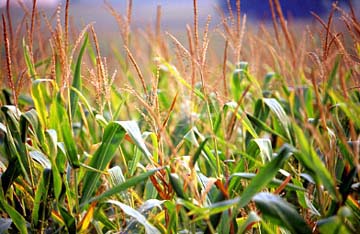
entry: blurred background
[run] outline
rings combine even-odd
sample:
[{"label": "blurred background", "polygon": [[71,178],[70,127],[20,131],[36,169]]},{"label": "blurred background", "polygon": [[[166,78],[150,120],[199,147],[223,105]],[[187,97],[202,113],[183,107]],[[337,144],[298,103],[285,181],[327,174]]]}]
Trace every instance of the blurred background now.
[{"label": "blurred background", "polygon": [[[146,27],[154,23],[156,16],[156,9],[158,5],[162,5],[162,25],[163,29],[168,30],[184,29],[185,25],[192,22],[192,14],[193,0],[183,0],[179,1],[171,0],[133,0],[133,15],[132,22],[135,27]],[[110,30],[116,26],[116,22],[105,7],[103,0],[71,0],[71,15],[76,19],[76,23],[82,25],[89,22],[96,21],[96,26],[97,30]],[[325,15],[331,8],[332,0],[280,0],[285,16],[294,20],[310,20],[313,18],[309,12],[312,11],[320,15]],[[266,21],[271,20],[271,15],[269,9],[269,4],[268,0],[241,0],[241,10],[242,14],[246,13],[249,21]],[[219,9],[228,13],[227,0],[198,0],[200,23],[204,22],[209,14],[213,17],[213,22],[219,23],[219,13]],[[64,0],[37,0],[38,7],[44,9],[44,11],[53,12],[57,5],[61,2],[64,6]],[[124,12],[126,8],[126,0],[107,0],[117,11]],[[13,8],[18,8],[18,0],[10,0],[12,10],[16,12],[12,15],[18,15],[22,13]],[[359,9],[360,0],[353,0],[352,3],[358,11]],[[339,2],[346,8],[350,0],[340,0]],[[0,0],[0,6],[3,10],[6,4],[6,0]],[[236,0],[230,0],[232,8],[236,10]],[[22,0],[26,5],[31,5],[32,0]]]}]

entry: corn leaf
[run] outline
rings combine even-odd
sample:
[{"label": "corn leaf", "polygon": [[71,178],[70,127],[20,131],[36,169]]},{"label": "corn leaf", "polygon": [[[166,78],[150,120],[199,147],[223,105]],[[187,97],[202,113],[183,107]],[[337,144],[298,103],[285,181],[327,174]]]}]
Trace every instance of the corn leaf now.
[{"label": "corn leaf", "polygon": [[136,219],[138,222],[139,223],[143,225],[145,229],[145,233],[150,234],[160,234],[160,231],[150,223],[148,221],[141,213],[129,206],[125,204],[115,200],[110,200],[107,202],[115,205],[121,208],[124,213]]},{"label": "corn leaf", "polygon": [[317,155],[315,150],[309,142],[302,129],[298,126],[294,124],[294,130],[297,137],[298,142],[300,150],[295,151],[294,154],[297,159],[302,162],[305,167],[309,169],[324,186],[336,200],[337,196],[334,181],[331,175],[318,155]]},{"label": "corn leaf", "polygon": [[278,196],[273,194],[263,192],[254,196],[253,200],[261,212],[263,217],[273,220],[278,223],[282,226],[287,228],[291,233],[308,234],[312,233],[312,231],[305,221],[296,210],[293,206]]},{"label": "corn leaf", "polygon": [[285,145],[280,151],[276,157],[274,158],[262,168],[258,174],[251,180],[251,182],[245,189],[241,196],[240,200],[238,204],[238,208],[241,208],[248,204],[248,203],[256,193],[257,193],[270,183],[284,163],[287,160],[291,153],[291,150],[289,146]]},{"label": "corn leaf", "polygon": [[27,228],[27,222],[23,216],[13,207],[8,203],[3,193],[3,191],[0,191],[0,203],[3,208],[8,215],[9,216],[16,227],[21,234],[26,234],[28,233]]},{"label": "corn leaf", "polygon": [[[135,121],[114,121],[116,122],[111,122],[106,126],[103,137],[102,143],[99,148],[95,152],[89,165],[91,167],[100,170],[104,170],[114,156],[115,152],[118,148],[126,133],[128,133],[131,138],[137,147],[146,155],[149,160],[151,155],[146,146],[142,138],[141,133]],[[88,200],[92,195],[96,188],[100,175],[99,173],[92,171],[87,171],[84,177],[83,182],[84,183],[81,201],[83,203]]]},{"label": "corn leaf", "polygon": [[[86,35],[86,36],[83,43],[79,53],[74,72],[73,82],[72,83],[72,87],[80,91],[81,92],[82,83],[81,76],[81,68],[82,58],[85,51],[86,47],[88,43],[88,35]],[[72,91],[74,90],[72,88],[70,91],[70,99],[71,117],[73,118],[76,112],[77,107],[79,98],[76,92]]]},{"label": "corn leaf", "polygon": [[78,156],[77,149],[70,122],[67,111],[66,110],[63,103],[60,93],[56,96],[56,101],[54,102],[56,114],[56,119],[57,129],[61,131],[62,137],[62,139],[64,142],[65,147],[66,151],[66,155],[68,159],[68,161],[73,168],[79,168],[80,164]]},{"label": "corn leaf", "polygon": [[[98,196],[92,198],[87,201],[90,202],[91,202],[99,200],[104,199],[113,195],[121,192],[124,191],[129,188],[137,185],[145,180],[150,176],[154,174],[155,172],[159,170],[160,169],[153,169],[140,174],[140,175],[127,179],[124,183],[119,184],[115,186]],[[82,205],[85,205],[85,203],[82,203]]]},{"label": "corn leaf", "polygon": [[51,181],[52,177],[52,173],[51,169],[44,169],[43,172],[39,182],[37,186],[37,189],[35,194],[34,205],[33,207],[31,221],[32,219],[32,228],[40,231],[41,230],[43,229],[44,225],[46,225],[46,220],[49,213],[50,215],[49,198],[53,195],[51,194],[53,190]]}]

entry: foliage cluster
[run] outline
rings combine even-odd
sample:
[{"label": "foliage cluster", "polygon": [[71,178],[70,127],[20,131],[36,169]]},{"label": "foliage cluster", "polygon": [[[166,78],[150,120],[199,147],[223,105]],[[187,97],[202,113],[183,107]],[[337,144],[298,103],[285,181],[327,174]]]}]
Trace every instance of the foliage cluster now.
[{"label": "foliage cluster", "polygon": [[[158,11],[155,29],[142,32],[131,31],[132,0],[123,15],[109,5],[105,5],[119,25],[122,46],[113,46],[111,55],[104,57],[101,53],[99,40],[92,24],[86,25],[80,33],[70,25],[68,0],[64,10],[59,6],[54,18],[49,18],[37,10],[35,0],[32,9],[22,6],[25,13],[22,21],[15,26],[12,21],[9,6],[2,17],[1,70],[2,83],[0,125],[0,233],[268,233],[356,233],[360,228],[359,183],[360,89],[360,24],[353,10],[346,12],[335,5],[326,21],[315,15],[317,24],[306,28],[302,33],[284,19],[278,0],[269,0],[273,17],[273,29],[261,25],[257,33],[246,29],[246,16],[241,16],[239,0],[235,13],[229,9],[230,16],[220,13],[222,21],[214,30],[210,29],[210,16],[202,32],[199,27],[197,1],[193,0],[194,24],[186,27],[187,42],[183,43],[171,33],[161,31],[161,6]],[[220,45],[224,47],[223,54],[218,51]],[[117,72],[110,71],[111,67],[118,67]],[[217,42],[211,43],[214,36]]]}]

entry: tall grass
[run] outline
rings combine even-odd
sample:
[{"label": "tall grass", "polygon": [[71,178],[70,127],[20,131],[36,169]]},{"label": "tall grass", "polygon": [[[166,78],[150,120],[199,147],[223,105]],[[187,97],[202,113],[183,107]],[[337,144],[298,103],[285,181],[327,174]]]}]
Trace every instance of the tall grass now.
[{"label": "tall grass", "polygon": [[354,10],[347,12],[334,4],[327,20],[314,14],[317,24],[299,28],[285,19],[278,0],[269,1],[273,18],[273,29],[260,24],[257,31],[247,27],[246,16],[241,14],[241,3],[237,2],[237,9],[227,16],[220,12],[221,21],[213,30],[210,16],[205,25],[199,25],[197,0],[193,0],[194,21],[184,29],[185,42],[170,33],[161,31],[161,7],[157,7],[156,24],[152,30],[141,33],[131,30],[132,4],[130,0],[125,13],[118,12],[106,2],[106,7],[118,23],[123,46],[112,47],[112,53],[104,58],[102,51],[106,45],[98,37],[91,23],[78,32],[71,30],[68,0],[64,9],[60,5],[52,19],[38,11],[34,0],[31,10],[22,5],[25,13],[21,23],[11,21],[9,0],[6,12],[2,17],[1,62],[2,84],[0,126],[0,233],[326,233],[356,233],[360,228],[359,186],[360,80],[360,25]]}]

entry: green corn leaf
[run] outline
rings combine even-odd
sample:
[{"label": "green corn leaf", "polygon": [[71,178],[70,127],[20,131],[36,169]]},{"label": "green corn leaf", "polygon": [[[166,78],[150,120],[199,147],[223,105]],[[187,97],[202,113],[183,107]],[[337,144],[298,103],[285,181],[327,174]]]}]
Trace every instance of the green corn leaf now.
[{"label": "green corn leaf", "polygon": [[77,149],[73,135],[68,114],[64,106],[60,93],[57,94],[55,103],[56,119],[57,129],[61,131],[63,141],[66,149],[66,153],[68,160],[68,161],[73,168],[78,168],[80,167],[80,163],[78,158]]},{"label": "green corn leaf", "polygon": [[[153,169],[140,174],[140,175],[128,179],[123,183],[119,184],[113,187],[102,194],[98,196],[92,198],[88,200],[88,203],[99,200],[107,198],[113,195],[121,192],[124,191],[129,188],[137,185],[140,183],[145,181],[148,177],[152,175],[157,171],[160,169]],[[82,203],[82,205],[85,205],[85,203]]]},{"label": "green corn leaf", "polygon": [[74,87],[71,87],[71,91],[76,94],[76,95],[79,100],[81,100],[85,107],[89,112],[90,116],[94,119],[95,119],[95,115],[94,114],[93,109],[90,104],[86,97],[85,98],[84,94]]},{"label": "green corn leaf", "polygon": [[[250,133],[252,137],[257,138],[259,138],[252,124],[245,113],[244,114],[241,108],[238,108],[238,110],[236,114],[236,116],[241,122],[246,130]],[[237,103],[233,102],[229,102],[224,105],[224,113],[227,113],[228,109],[235,111],[236,107],[237,107]]]},{"label": "green corn leaf", "polygon": [[60,173],[63,174],[65,171],[67,164],[67,162],[66,157],[67,159],[65,147],[63,142],[58,142],[57,145],[57,153],[55,161]]},{"label": "green corn leaf", "polygon": [[18,163],[18,158],[15,157],[15,158],[10,159],[10,160],[7,167],[5,171],[1,176],[1,181],[3,192],[6,193],[9,188],[13,183],[17,177],[21,175],[21,167],[19,161]]},{"label": "green corn leaf", "polygon": [[96,121],[101,127],[105,128],[108,124],[108,122],[103,115],[99,114],[96,114],[95,117]]},{"label": "green corn leaf", "polygon": [[[102,143],[99,148],[95,152],[89,165],[91,167],[100,170],[104,170],[113,157],[115,152],[118,148],[126,133],[128,133],[131,138],[135,144],[145,155],[150,160],[151,155],[146,146],[144,142],[140,131],[136,122],[132,121],[114,121],[116,122],[111,122],[106,126],[103,137]],[[96,172],[92,171],[87,171],[84,177],[83,195],[80,201],[83,203],[89,199],[96,188],[97,184],[100,174]]]},{"label": "green corn leaf", "polygon": [[[245,179],[248,180],[252,180],[256,175],[257,174],[244,172],[242,173],[234,173],[230,176],[229,180],[231,181],[238,177],[239,178]],[[306,191],[306,189],[302,187],[289,183],[287,183],[285,188],[291,190],[298,191],[302,191],[302,192]],[[284,181],[275,178],[271,180],[268,185],[275,188],[281,185]],[[229,189],[232,188],[232,182],[229,187]]]},{"label": "green corn leaf", "polygon": [[202,152],[204,147],[206,143],[209,139],[210,138],[207,138],[203,141],[202,141],[194,155],[191,159],[190,163],[189,164],[191,165],[188,165],[192,168],[194,168],[195,165]]},{"label": "green corn leaf", "polygon": [[250,211],[250,212],[246,218],[240,218],[236,220],[237,222],[238,228],[238,232],[236,233],[246,233],[245,231],[249,228],[253,226],[255,224],[261,221],[261,219],[256,212],[252,211]]},{"label": "green corn leaf", "polygon": [[106,216],[108,215],[104,213],[103,209],[97,209],[94,214],[94,219],[100,221],[106,228],[116,230],[117,228],[117,227],[110,219],[110,217]]},{"label": "green corn leaf", "polygon": [[44,168],[51,169],[51,163],[49,159],[48,159],[46,155],[44,155],[41,151],[33,150],[35,151],[30,151],[29,154],[32,159],[37,162]]},{"label": "green corn leaf", "polygon": [[[339,233],[344,234],[349,234],[358,233],[359,224],[359,220],[355,217],[354,218],[353,213],[349,207],[343,206],[344,207],[340,207],[338,211],[336,216],[331,216],[327,218],[319,220],[318,222],[318,226],[321,234],[335,234]],[[356,221],[352,223],[351,222],[351,221]]]},{"label": "green corn leaf", "polygon": [[[124,129],[118,124],[114,122],[110,122],[105,129],[101,145],[96,151],[93,156],[90,162],[89,166],[100,170],[104,170],[113,157],[116,150],[123,139],[126,133]],[[84,177],[83,182],[83,190],[82,194],[81,203],[83,203],[89,200],[96,188],[98,181],[100,177],[100,174],[93,171],[87,171]]]},{"label": "green corn leaf", "polygon": [[[61,192],[62,186],[62,181],[59,169],[58,170],[58,165],[56,161],[57,151],[57,135],[55,130],[51,129],[50,129],[45,132],[45,136],[47,140],[47,144],[49,148],[49,157],[51,164],[53,179],[54,188],[54,192],[55,198],[59,198]],[[66,162],[62,163],[65,164],[65,163]]]},{"label": "green corn leaf", "polygon": [[245,70],[243,69],[235,69],[232,75],[231,83],[230,84],[232,95],[234,100],[237,101],[239,100],[242,94],[243,89],[241,89],[241,85],[243,78],[244,80],[245,74]]},{"label": "green corn leaf", "polygon": [[36,110],[41,124],[41,126],[47,127],[48,125],[47,123],[49,115],[47,111],[46,101],[47,99],[47,89],[46,85],[50,85],[54,88],[56,86],[53,79],[37,79],[33,80],[31,88],[31,94],[34,104]]},{"label": "green corn leaf", "polygon": [[13,207],[8,203],[3,193],[3,191],[0,191],[0,202],[1,206],[7,214],[9,216],[16,227],[21,234],[26,234],[28,233],[27,228],[27,222],[25,218]]},{"label": "green corn leaf", "polygon": [[39,230],[39,231],[43,229],[44,225],[46,225],[46,221],[47,217],[50,213],[49,201],[50,201],[52,194],[53,189],[51,183],[52,177],[52,173],[51,169],[45,169],[43,172],[37,187],[35,195],[34,204],[32,211],[32,224],[31,224],[33,229]]},{"label": "green corn leaf", "polygon": [[23,38],[22,42],[23,50],[25,61],[30,78],[31,76],[34,80],[36,77],[35,67],[34,64],[32,62],[30,54],[29,48],[26,44],[25,42],[25,38]]},{"label": "green corn leaf", "polygon": [[[6,169],[1,176],[1,186],[3,190],[4,193],[6,193],[8,188],[9,188],[15,179],[20,175],[21,175],[21,167],[18,161],[18,157],[16,155],[12,155],[11,151],[12,152],[16,152],[16,150],[15,143],[11,140],[8,139],[8,127],[1,123],[0,124],[0,129],[4,135],[4,145],[5,151],[8,156],[8,164],[6,168]],[[9,139],[12,139],[11,135]]]},{"label": "green corn leaf", "polygon": [[314,149],[309,142],[302,129],[298,126],[294,124],[294,129],[298,142],[299,146],[299,150],[294,152],[295,157],[307,168],[309,169],[324,186],[335,199],[337,198],[337,192],[336,192],[334,180],[322,161]]},{"label": "green corn leaf", "polygon": [[178,197],[186,200],[188,197],[184,190],[183,183],[180,179],[178,175],[175,173],[170,173],[169,169],[168,171],[169,177],[171,185],[175,192]]},{"label": "green corn leaf", "polygon": [[65,222],[66,227],[69,234],[76,234],[76,221],[74,217],[70,214],[68,210],[61,206],[59,206],[59,210],[62,217]]},{"label": "green corn leaf", "polygon": [[194,221],[201,220],[208,218],[213,215],[218,214],[227,210],[231,208],[236,205],[239,201],[239,198],[235,198],[233,199],[229,199],[222,201],[214,203],[206,207],[191,208],[191,209],[188,214],[189,215],[196,215],[196,217],[194,220]]},{"label": "green corn leaf", "polygon": [[343,111],[348,118],[353,121],[354,125],[358,128],[360,128],[360,121],[358,121],[359,115],[360,115],[360,111],[359,102],[354,102],[346,100],[342,95],[342,94],[336,92],[332,90],[331,90],[329,91],[328,92],[329,96],[333,99],[336,104],[334,107],[338,108]]},{"label": "green corn leaf", "polygon": [[270,139],[264,138],[257,138],[255,139],[251,139],[251,140],[248,145],[246,151],[247,154],[252,156],[255,157],[259,154],[263,163],[270,161],[271,161],[273,152],[272,153],[272,148]]},{"label": "green corn leaf", "polygon": [[[204,144],[202,147],[203,151],[202,149],[199,153],[201,153],[204,158],[206,159],[205,161],[208,165],[209,167],[212,172],[216,172],[217,171],[217,167],[216,163],[217,161],[215,156],[212,152],[210,148],[204,143]],[[190,143],[196,147],[200,147],[201,149],[199,142],[198,144],[198,140],[202,140],[200,141],[204,142],[205,138],[199,131],[196,127],[193,127],[185,134],[183,138]],[[197,160],[199,159],[200,155],[197,156]]]},{"label": "green corn leaf", "polygon": [[287,140],[287,137],[283,135],[284,134],[280,132],[275,130],[270,127],[264,122],[254,116],[250,115],[252,114],[247,114],[248,119],[252,122],[254,126],[269,133],[273,134],[280,137],[281,139],[286,140]]},{"label": "green corn leaf", "polygon": [[[6,135],[5,142],[9,155],[8,154],[9,159],[13,162],[12,166],[17,167],[19,166],[23,175],[28,182],[32,184],[31,168],[29,164],[30,162],[29,156],[25,144],[26,139],[24,136],[24,130],[20,129],[19,121],[19,117],[20,111],[16,107],[12,106],[2,106],[1,109],[5,116],[6,120]],[[11,170],[10,176],[8,182],[11,183],[6,185],[11,185],[12,181],[18,176],[18,169],[12,168],[16,170]],[[12,159],[17,158],[17,161]]]},{"label": "green corn leaf", "polygon": [[339,234],[337,233],[346,234],[350,234],[351,232],[346,229],[346,228],[341,221],[341,219],[337,216],[332,216],[325,219],[320,220],[318,223],[319,227],[318,228],[321,234]]},{"label": "green corn leaf", "polygon": [[46,143],[45,140],[45,135],[40,121],[36,110],[32,109],[20,115],[20,127],[22,130],[22,138],[25,140],[27,136],[28,129],[28,125],[30,125],[34,135],[37,142],[45,152],[48,152],[48,148]]},{"label": "green corn leaf", "polygon": [[57,132],[53,129],[49,129],[45,131],[45,135],[46,143],[49,149],[49,153],[50,159],[55,157],[57,153],[57,145],[58,141]]},{"label": "green corn leaf", "polygon": [[[1,111],[2,111],[5,117],[6,123],[5,128],[3,131],[14,138],[14,140],[20,142],[18,143],[24,142],[24,139],[22,139],[20,132],[19,118],[20,112],[15,106],[9,105],[5,105],[1,107]],[[14,142],[13,142],[14,144],[16,143]]]},{"label": "green corn leaf", "polygon": [[263,216],[271,220],[274,220],[275,223],[279,223],[279,225],[287,228],[291,233],[306,234],[311,234],[312,231],[305,221],[291,204],[287,202],[280,197],[276,195],[268,193],[263,192],[254,196],[253,200],[261,212]]},{"label": "green corn leaf", "polygon": [[152,162],[152,158],[151,160],[152,155],[151,154],[147,148],[142,137],[142,135],[138,126],[136,122],[134,121],[116,121],[117,124],[121,125],[121,126],[129,135],[134,142],[134,143],[143,153],[149,161],[150,162]]},{"label": "green corn leaf", "polygon": [[277,76],[277,74],[273,72],[268,72],[265,76],[264,78],[264,82],[262,88],[264,90],[268,90],[270,84],[272,80],[276,78]]},{"label": "green corn leaf", "polygon": [[288,140],[291,140],[290,129],[290,122],[288,117],[286,113],[283,108],[277,100],[273,98],[264,98],[263,100],[264,102],[269,108],[279,122],[280,125],[286,134]]},{"label": "green corn leaf", "polygon": [[238,204],[238,208],[241,208],[248,204],[248,203],[256,193],[257,193],[270,183],[284,163],[287,160],[291,153],[291,150],[289,146],[285,145],[280,151],[278,154],[278,156],[274,158],[262,168],[258,174],[251,180],[251,182],[248,187],[246,187],[244,191],[241,195],[241,196],[240,200]]},{"label": "green corn leaf", "polygon": [[[88,43],[88,35],[86,35],[86,36],[83,43],[79,53],[75,68],[73,80],[72,85],[72,87],[80,91],[81,92],[82,81],[81,78],[81,68],[82,58],[85,51],[86,47]],[[71,89],[70,92],[70,101],[71,115],[72,119],[73,119],[76,112],[79,97],[78,97],[77,93],[72,90],[74,89]]]},{"label": "green corn leaf", "polygon": [[137,222],[144,226],[145,230],[145,233],[150,234],[160,234],[160,231],[150,223],[148,221],[141,213],[129,206],[125,204],[118,201],[113,200],[109,200],[108,203],[115,205],[121,208],[124,213],[128,215],[137,220]]},{"label": "green corn leaf", "polygon": [[326,105],[329,98],[330,97],[329,92],[332,90],[334,81],[338,72],[339,67],[341,60],[341,56],[337,56],[335,62],[333,69],[332,69],[328,80],[327,81],[326,90],[325,95],[322,101],[323,106],[325,106]]}]

